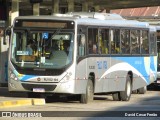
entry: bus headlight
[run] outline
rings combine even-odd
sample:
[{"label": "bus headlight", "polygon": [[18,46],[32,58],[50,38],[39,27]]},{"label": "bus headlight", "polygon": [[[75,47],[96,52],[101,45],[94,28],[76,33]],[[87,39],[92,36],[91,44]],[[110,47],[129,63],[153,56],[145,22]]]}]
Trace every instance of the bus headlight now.
[{"label": "bus headlight", "polygon": [[10,76],[11,79],[14,79],[16,77],[15,74],[11,73]]},{"label": "bus headlight", "polygon": [[10,78],[14,80],[18,80],[18,79],[14,73],[10,73]]},{"label": "bus headlight", "polygon": [[72,73],[70,72],[65,76],[64,81],[67,82],[72,79]]},{"label": "bus headlight", "polygon": [[67,76],[65,77],[67,81],[70,80],[70,76],[69,75],[65,75]]}]

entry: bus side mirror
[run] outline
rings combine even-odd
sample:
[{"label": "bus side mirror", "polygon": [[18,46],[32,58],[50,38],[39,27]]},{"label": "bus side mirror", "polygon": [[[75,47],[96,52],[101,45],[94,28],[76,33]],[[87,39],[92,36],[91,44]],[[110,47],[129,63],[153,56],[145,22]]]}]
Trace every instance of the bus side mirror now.
[{"label": "bus side mirror", "polygon": [[7,44],[6,40],[7,41],[9,42],[11,34],[11,27],[7,27],[9,28],[6,28],[5,33],[5,37],[3,41],[3,45],[6,45]]}]

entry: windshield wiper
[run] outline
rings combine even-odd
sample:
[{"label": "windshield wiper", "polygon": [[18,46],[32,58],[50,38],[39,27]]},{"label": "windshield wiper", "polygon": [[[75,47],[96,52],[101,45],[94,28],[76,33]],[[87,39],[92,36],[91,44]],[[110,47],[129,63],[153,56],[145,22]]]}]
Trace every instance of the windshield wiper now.
[{"label": "windshield wiper", "polygon": [[56,34],[60,32],[61,28],[59,28],[59,30],[58,28],[52,36],[50,40],[52,40]]}]

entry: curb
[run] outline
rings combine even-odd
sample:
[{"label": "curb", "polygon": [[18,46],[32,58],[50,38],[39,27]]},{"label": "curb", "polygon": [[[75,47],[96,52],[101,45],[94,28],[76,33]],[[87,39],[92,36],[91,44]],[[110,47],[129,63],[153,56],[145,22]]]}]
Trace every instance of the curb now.
[{"label": "curb", "polygon": [[32,105],[45,105],[46,101],[45,103],[45,99],[32,99]]},{"label": "curb", "polygon": [[25,99],[21,100],[17,100],[5,101],[0,102],[0,108],[14,107],[23,106],[39,105],[45,105],[45,99]]}]

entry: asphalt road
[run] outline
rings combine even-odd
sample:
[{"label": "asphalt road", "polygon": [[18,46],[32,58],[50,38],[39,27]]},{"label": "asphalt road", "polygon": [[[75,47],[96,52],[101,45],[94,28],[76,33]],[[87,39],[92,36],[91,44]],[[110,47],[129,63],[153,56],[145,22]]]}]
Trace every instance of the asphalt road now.
[{"label": "asphalt road", "polygon": [[[11,114],[15,117],[13,118],[5,117],[1,117],[0,120],[18,119],[28,120],[26,119],[43,120],[49,120],[53,119],[58,120],[92,120],[92,119],[97,120],[105,119],[110,120],[136,120],[134,119],[141,120],[156,120],[160,119],[160,93],[159,89],[153,90],[155,89],[149,89],[146,94],[132,94],[130,101],[127,102],[123,101],[113,101],[111,95],[95,95],[94,100],[94,101],[88,104],[82,104],[75,100],[69,100],[62,98],[56,99],[58,98],[51,97],[47,99],[46,100],[46,104],[44,105],[26,106],[7,108],[0,109],[2,115],[2,112],[11,112]],[[12,94],[12,98],[7,95],[6,94],[7,99],[14,99],[26,97],[26,96],[27,95],[18,93],[19,94]],[[30,116],[30,118],[19,118],[22,117],[28,117],[26,116]],[[17,117],[18,113],[21,113],[20,117]],[[0,97],[1,100],[1,97],[5,98],[5,95],[1,96]],[[37,116],[38,117],[34,118],[33,117],[37,115]]]}]

